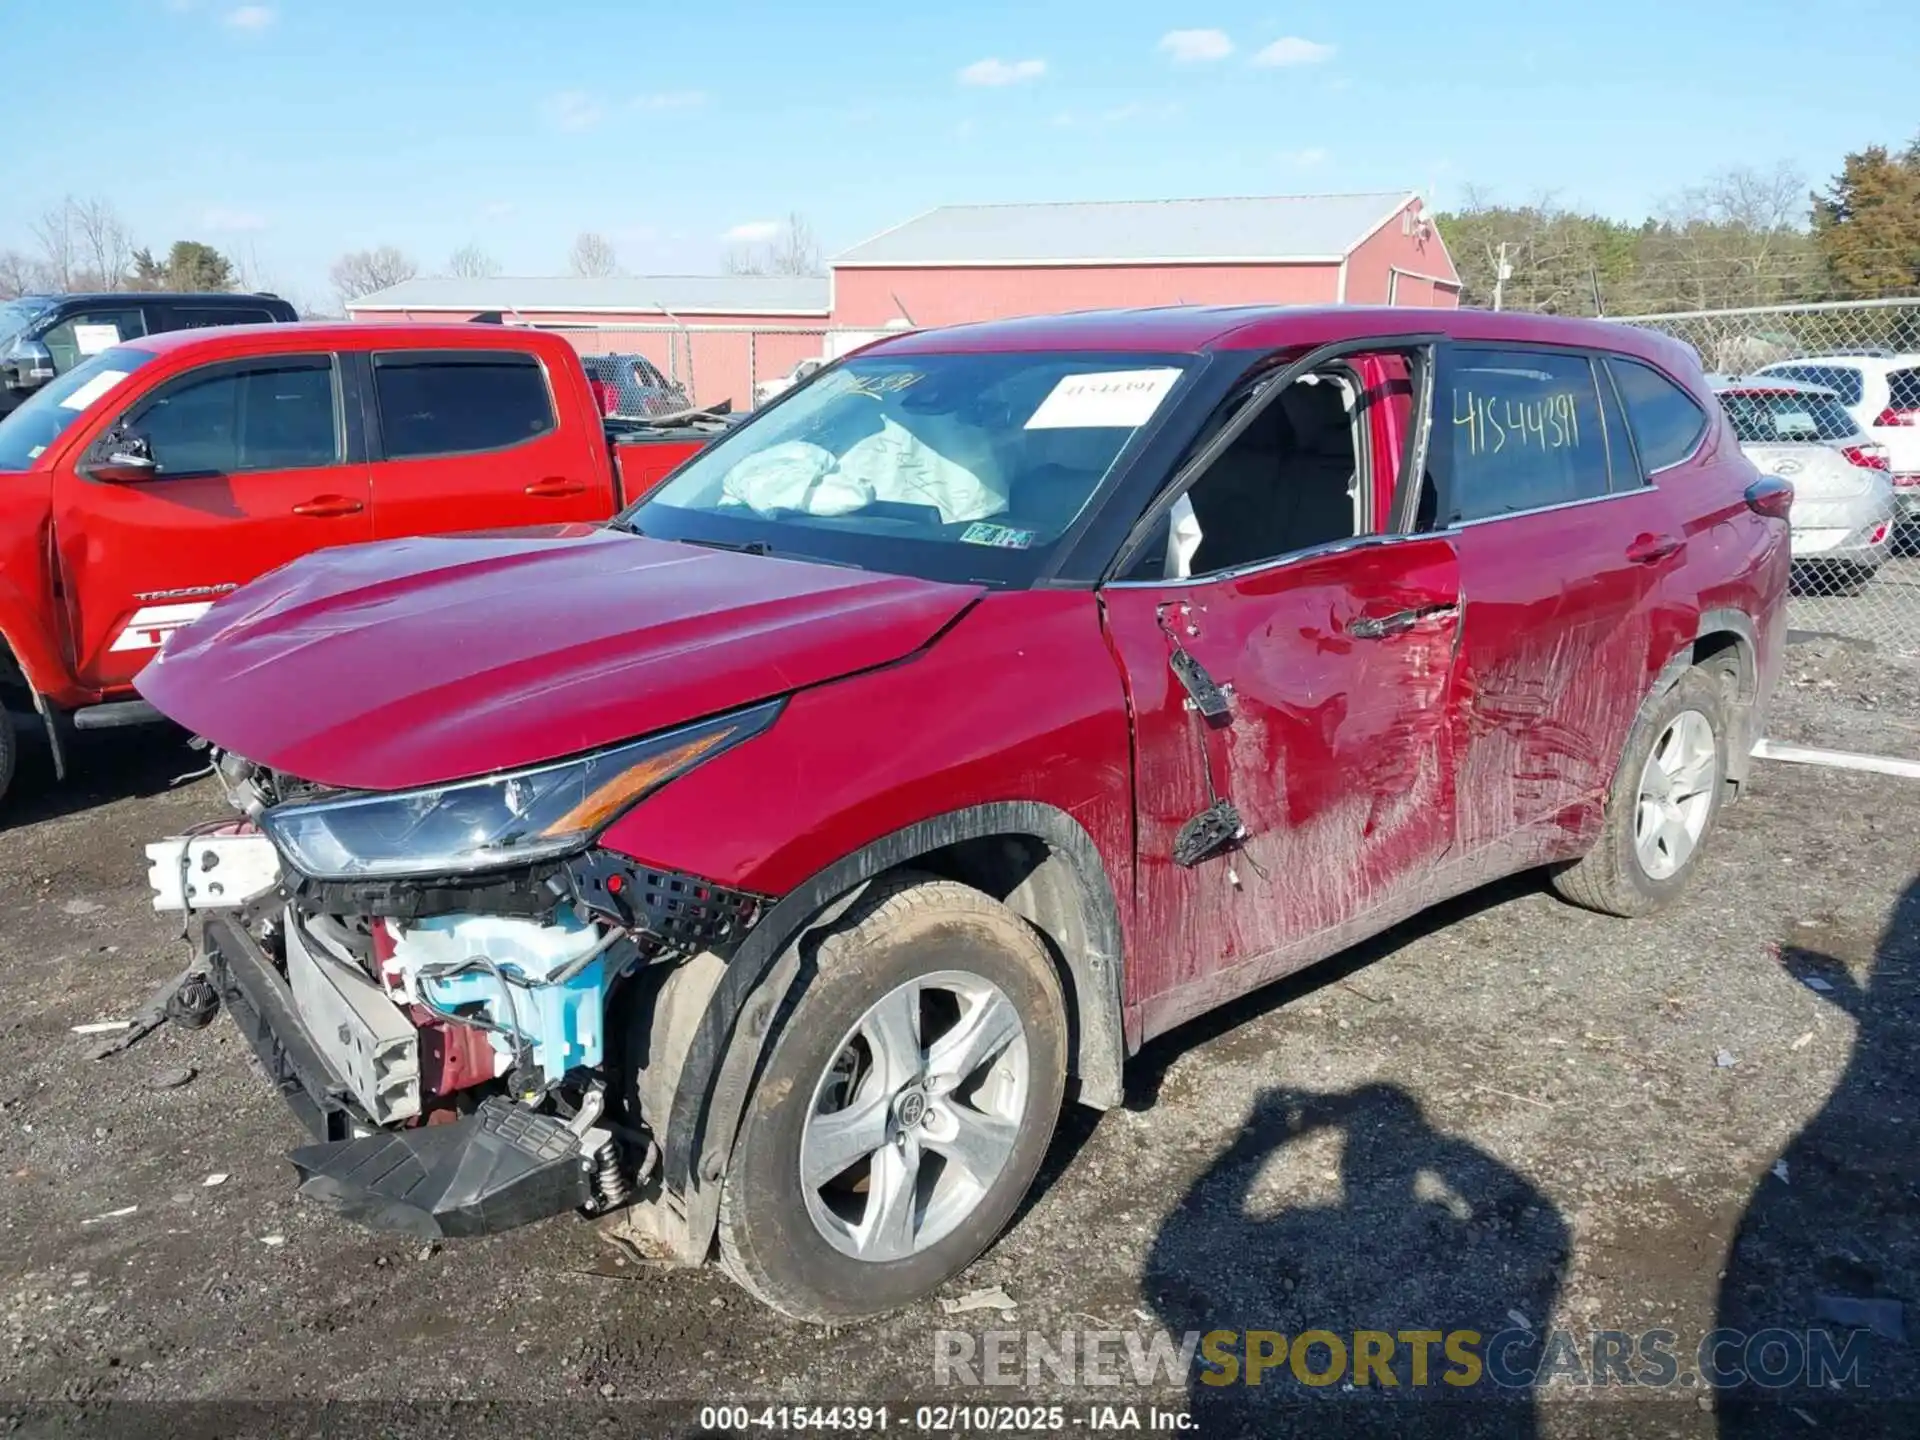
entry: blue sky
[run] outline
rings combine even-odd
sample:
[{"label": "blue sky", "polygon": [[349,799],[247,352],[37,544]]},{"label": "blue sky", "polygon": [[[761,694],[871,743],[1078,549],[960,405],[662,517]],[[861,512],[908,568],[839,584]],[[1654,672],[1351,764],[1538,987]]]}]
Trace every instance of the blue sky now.
[{"label": "blue sky", "polygon": [[1205,0],[972,0],[963,4],[620,4],[591,0],[0,0],[10,134],[0,194],[0,248],[31,248],[30,222],[65,193],[111,199],[144,244],[200,238],[240,256],[260,280],[308,302],[328,301],[327,264],[345,249],[395,243],[431,273],[458,247],[477,243],[513,274],[559,273],[578,231],[606,233],[629,272],[688,273],[714,270],[729,234],[802,212],[831,251],[943,202],[1422,189],[1444,208],[1470,184],[1516,201],[1550,190],[1563,201],[1634,218],[1716,169],[1790,161],[1822,183],[1850,148],[1907,142],[1920,128],[1920,30],[1893,0],[1612,0],[1607,5]]}]

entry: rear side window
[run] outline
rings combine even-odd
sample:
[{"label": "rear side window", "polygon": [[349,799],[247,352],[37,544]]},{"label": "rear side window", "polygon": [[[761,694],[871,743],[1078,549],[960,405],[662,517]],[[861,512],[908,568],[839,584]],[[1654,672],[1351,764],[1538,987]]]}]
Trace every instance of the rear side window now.
[{"label": "rear side window", "polygon": [[1434,467],[1439,488],[1433,523],[1441,527],[1603,496],[1610,491],[1607,442],[1593,363],[1585,355],[1523,350],[1478,350],[1449,347],[1443,355],[1433,437]]},{"label": "rear side window", "polygon": [[1651,474],[1681,462],[1694,452],[1707,428],[1709,418],[1689,393],[1653,367],[1615,356],[1608,362],[1627,414],[1628,421],[1644,471]]},{"label": "rear side window", "polygon": [[175,328],[182,329],[206,328],[250,324],[274,323],[275,317],[265,309],[241,307],[174,307],[172,312]]},{"label": "rear side window", "polygon": [[1859,368],[1851,366],[1791,364],[1767,366],[1762,373],[1782,376],[1833,390],[1845,405],[1860,404],[1864,396],[1864,377]]},{"label": "rear side window", "polygon": [[227,474],[320,467],[340,464],[341,450],[335,375],[330,357],[290,357],[190,373],[163,387],[125,422],[127,428],[148,440],[160,475]]},{"label": "rear side window", "polygon": [[391,459],[457,455],[503,449],[529,441],[556,428],[553,404],[544,369],[534,357],[521,353],[465,352],[458,354],[391,353],[374,355],[374,377],[385,456]]},{"label": "rear side window", "polygon": [[1745,444],[1778,444],[1841,440],[1856,435],[1859,427],[1842,405],[1832,396],[1811,392],[1754,390],[1722,392],[1720,399],[1737,438]]}]

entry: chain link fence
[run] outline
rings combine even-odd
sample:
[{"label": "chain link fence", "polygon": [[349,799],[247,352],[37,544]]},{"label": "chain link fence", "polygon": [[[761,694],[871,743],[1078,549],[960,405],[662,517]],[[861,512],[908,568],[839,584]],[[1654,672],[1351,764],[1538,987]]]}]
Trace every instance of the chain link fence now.
[{"label": "chain link fence", "polygon": [[[760,403],[791,381],[797,368],[838,352],[836,346],[869,337],[872,332],[843,332],[824,327],[709,325],[581,325],[541,325],[564,334],[588,361],[590,375],[604,369],[611,393],[647,407],[642,413],[660,413],[658,401],[644,393],[654,371],[685,406],[715,407],[728,403],[737,414]],[[605,357],[597,367],[592,357]]]},{"label": "chain link fence", "polygon": [[[1920,298],[1624,317],[1626,322],[1666,332],[1694,347],[1710,373],[1741,379],[1722,401],[1758,468],[1793,482],[1795,574],[1788,610],[1793,639],[1773,729],[1776,740],[1920,759]],[[1782,380],[1817,389],[1787,389]]]}]

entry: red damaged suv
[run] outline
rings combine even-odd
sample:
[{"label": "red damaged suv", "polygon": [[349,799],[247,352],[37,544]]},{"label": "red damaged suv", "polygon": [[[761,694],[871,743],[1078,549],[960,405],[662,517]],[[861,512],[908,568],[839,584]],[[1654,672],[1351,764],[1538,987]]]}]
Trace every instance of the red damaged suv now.
[{"label": "red damaged suv", "polygon": [[1567,899],[1623,917],[1655,910],[1685,886],[1760,729],[1781,656],[1790,492],[1744,460],[1690,351],[1658,335],[1592,321],[1384,309],[1174,308],[1008,321],[898,336],[825,369],[725,436],[608,526],[561,535],[413,539],[311,555],[241,590],[174,637],[138,683],[152,703],[202,736],[244,817],[150,847],[158,906],[201,912],[209,976],[317,1141],[293,1154],[304,1192],[374,1224],[429,1234],[479,1234],[574,1208],[664,1259],[721,1261],[755,1295],[796,1317],[857,1317],[924,1296],[988,1246],[1034,1179],[1065,1097],[1114,1106],[1127,1057],[1151,1037],[1492,877],[1543,866]]}]

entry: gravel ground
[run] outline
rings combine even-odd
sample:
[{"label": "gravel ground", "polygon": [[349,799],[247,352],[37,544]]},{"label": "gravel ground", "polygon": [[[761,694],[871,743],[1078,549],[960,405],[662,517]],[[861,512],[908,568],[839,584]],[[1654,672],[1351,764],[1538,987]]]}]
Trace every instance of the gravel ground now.
[{"label": "gravel ground", "polygon": [[[1528,877],[1480,892],[1154,1045],[1134,1064],[1126,1109],[1066,1116],[1037,1194],[1008,1235],[946,1293],[1002,1286],[1018,1309],[945,1316],[936,1305],[831,1333],[766,1313],[714,1271],[645,1271],[572,1216],[487,1240],[433,1246],[365,1233],[293,1200],[283,1152],[302,1137],[224,1018],[200,1033],[163,1029],[120,1056],[94,1062],[72,1025],[126,1015],[187,953],[148,905],[140,845],[221,808],[209,781],[167,788],[190,759],[172,739],[107,735],[87,746],[85,784],[59,792],[30,774],[0,820],[0,954],[11,1001],[0,1017],[13,1059],[0,1076],[0,1363],[8,1396],[39,1401],[503,1401],[509,1408],[391,1414],[380,1430],[577,1434],[568,1401],[632,1434],[659,1427],[643,1400],[947,1403],[1049,1398],[1065,1403],[1068,1429],[1096,1403],[1191,1408],[1204,1434],[1281,1434],[1289,1419],[1339,1415],[1338,1433],[1637,1434],[1920,1433],[1920,1370],[1907,1343],[1868,1336],[1858,1353],[1871,1407],[1843,1413],[1804,1387],[1755,1407],[1678,1382],[1664,1390],[1581,1387],[1567,1371],[1502,1405],[1478,1390],[1307,1388],[1276,1370],[1262,1387],[1067,1383],[1044,1373],[1024,1391],[936,1383],[936,1331],[1094,1332],[1453,1330],[1675,1331],[1682,1373],[1716,1324],[1803,1332],[1821,1323],[1822,1296],[1920,1304],[1914,1129],[1920,1120],[1920,928],[1911,783],[1788,765],[1761,765],[1684,904],[1647,922],[1618,922],[1567,908]],[[1798,646],[1781,715],[1818,728],[1819,678],[1856,656]],[[143,1436],[181,1411],[131,1408]]]}]

